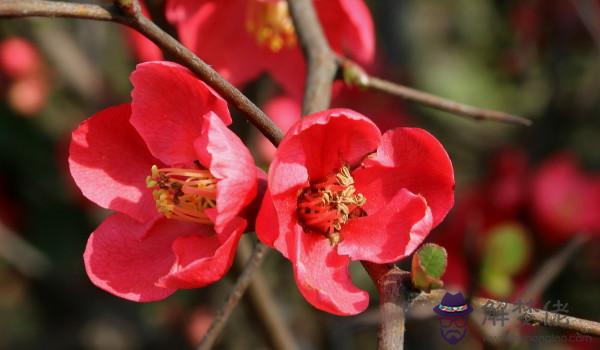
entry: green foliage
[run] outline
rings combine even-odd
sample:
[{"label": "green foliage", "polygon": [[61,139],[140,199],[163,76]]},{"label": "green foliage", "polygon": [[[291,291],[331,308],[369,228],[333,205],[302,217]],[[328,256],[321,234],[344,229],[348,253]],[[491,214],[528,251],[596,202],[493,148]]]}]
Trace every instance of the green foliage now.
[{"label": "green foliage", "polygon": [[429,290],[444,287],[441,278],[445,271],[447,266],[447,253],[444,248],[435,244],[429,243],[424,245],[413,255],[412,266],[412,280],[415,287],[429,293]]}]

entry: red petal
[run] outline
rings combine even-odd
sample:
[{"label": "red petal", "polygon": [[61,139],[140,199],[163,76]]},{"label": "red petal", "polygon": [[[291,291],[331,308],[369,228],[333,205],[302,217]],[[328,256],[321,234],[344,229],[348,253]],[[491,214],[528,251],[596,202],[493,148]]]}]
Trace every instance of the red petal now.
[{"label": "red petal", "polygon": [[368,212],[373,212],[386,205],[396,194],[400,190],[405,188],[413,193],[421,195],[425,198],[433,216],[433,227],[437,226],[441,222],[453,205],[454,199],[454,178],[452,165],[448,155],[439,141],[425,130],[414,128],[398,128],[388,131],[383,135],[382,142],[376,153],[375,157],[365,160],[365,167],[357,169],[353,174],[356,184],[357,191],[365,195],[367,199],[364,209]]},{"label": "red petal", "polygon": [[[296,201],[292,199],[290,200],[277,199],[277,210],[276,210],[274,201],[268,189],[264,196],[260,210],[256,219],[256,232],[259,239],[265,244],[276,249],[288,259],[291,254],[288,248],[287,238],[294,233],[298,225],[296,217]],[[289,199],[296,196],[291,192],[289,195],[281,198]]]},{"label": "red petal", "polygon": [[256,221],[256,228],[257,238],[265,244],[273,248],[275,240],[280,236],[276,210],[269,191],[267,190],[264,196]]},{"label": "red petal", "polygon": [[338,170],[343,165],[356,165],[369,153],[375,150],[380,141],[381,135],[376,126],[365,116],[348,109],[332,109],[316,113],[301,119],[288,131],[277,152],[269,174],[270,187],[272,194],[287,191],[285,182],[282,186],[274,181],[278,178],[290,177],[289,173],[278,174],[278,167],[285,165],[295,168],[306,167],[310,180],[318,180]]},{"label": "red petal", "polygon": [[352,315],[360,313],[367,308],[369,299],[368,293],[356,287],[351,280],[348,269],[350,261],[348,257],[338,255],[323,235],[307,233],[297,230],[291,240],[294,252],[291,257],[298,288],[307,301],[319,309],[337,315]]},{"label": "red petal", "polygon": [[73,132],[70,147],[69,165],[71,174],[78,186],[86,197],[102,207],[122,212],[140,221],[147,221],[159,215],[150,190],[146,188],[145,178],[149,175],[152,164],[160,165],[159,161],[152,157],[143,141],[133,127],[129,124],[130,108],[128,104],[108,108],[94,115],[80,124],[78,128]]},{"label": "red petal", "polygon": [[[171,243],[177,236],[191,233],[195,225],[189,225],[166,219],[159,219],[155,225],[147,232],[147,226],[132,219],[125,215],[117,213],[109,217],[93,232],[88,241],[84,255],[85,267],[90,280],[97,286],[115,295],[129,300],[143,302],[161,300],[173,293],[174,289],[157,287],[156,283],[160,278],[168,273],[175,260],[171,247]],[[137,237],[147,237],[141,240]]]},{"label": "red petal", "polygon": [[222,234],[184,236],[177,238],[173,244],[173,252],[177,258],[168,275],[160,279],[158,285],[167,288],[189,289],[202,287],[217,281],[225,275],[231,266],[234,259],[237,245],[246,225],[246,221],[238,217],[231,221]]},{"label": "red petal", "polygon": [[347,224],[341,230],[342,241],[338,244],[338,254],[347,255],[353,260],[364,260],[382,264],[397,261],[411,254],[422,242],[431,230],[432,224],[432,218],[431,213],[424,198],[414,194],[405,189],[401,189],[388,204],[374,214],[349,220]]},{"label": "red petal", "polygon": [[342,7],[348,19],[345,22],[346,25],[345,34],[343,38],[343,45],[347,47],[351,55],[362,64],[366,64],[371,63],[375,55],[375,35],[374,24],[368,8],[363,0],[341,0]]},{"label": "red petal", "polygon": [[204,116],[202,136],[195,141],[194,146],[196,150],[197,157],[204,166],[208,168],[213,176],[218,179],[217,190],[217,210],[218,214],[215,224],[218,232],[230,220],[239,214],[242,209],[255,198],[257,187],[257,171],[253,159],[245,145],[241,141],[232,131],[227,128],[215,113],[210,112]]},{"label": "red petal", "polygon": [[134,86],[132,94],[132,111],[131,122],[145,141],[153,155],[160,159],[167,165],[173,165],[191,162],[196,159],[196,155],[193,144],[194,140],[201,135],[203,122],[202,116],[211,111],[215,113],[227,124],[231,124],[231,119],[226,102],[215,92],[203,82],[195,77],[189,70],[177,64],[168,62],[146,62],[138,65],[130,78]]},{"label": "red petal", "polygon": [[344,55],[348,51],[352,57],[362,64],[367,64],[371,63],[375,55],[375,37],[374,26],[371,15],[368,8],[363,0],[334,0],[332,1],[317,1],[315,4],[318,14],[328,40],[332,48],[338,53]]}]

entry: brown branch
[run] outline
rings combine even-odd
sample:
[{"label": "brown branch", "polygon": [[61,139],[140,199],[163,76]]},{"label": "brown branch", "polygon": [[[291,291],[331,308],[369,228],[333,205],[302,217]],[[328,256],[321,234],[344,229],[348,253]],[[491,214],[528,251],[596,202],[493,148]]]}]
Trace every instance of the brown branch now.
[{"label": "brown branch", "polygon": [[315,10],[313,5],[312,0],[288,0],[289,7],[296,31],[298,37],[305,56],[307,60],[307,74],[302,112],[303,116],[309,114],[328,108],[331,100],[331,92],[332,84],[338,68],[335,56],[332,52],[324,35]]},{"label": "brown branch", "polygon": [[532,124],[531,120],[502,112],[480,108],[460,103],[431,94],[375,77],[369,75],[359,66],[355,63],[345,58],[338,57],[346,83],[350,85],[356,85],[360,87],[386,93],[400,97],[413,102],[458,115],[481,121],[486,120],[529,126]]},{"label": "brown branch", "polygon": [[91,4],[82,4],[53,1],[41,1],[5,0],[0,3],[0,17],[18,18],[19,17],[64,17],[124,23],[124,17],[118,12],[114,6],[103,6]]},{"label": "brown branch", "polygon": [[364,261],[363,265],[378,288],[380,309],[378,340],[378,350],[402,350],[404,346],[405,320],[405,310],[407,310],[411,298],[410,293],[411,287],[410,273],[402,270],[392,265],[382,265]]},{"label": "brown branch", "polygon": [[[293,335],[288,327],[285,319],[282,314],[280,309],[277,304],[273,295],[268,287],[267,281],[264,275],[260,270],[257,269],[248,288],[248,296],[252,304],[254,310],[259,314],[259,318],[263,323],[267,331],[271,344],[274,349],[288,350],[299,349],[295,342]],[[252,252],[251,242],[247,239],[242,238],[237,249],[239,259],[236,262],[236,266],[238,262],[244,262],[249,260]],[[243,266],[239,266],[237,269],[242,270]]]},{"label": "brown branch", "polygon": [[223,306],[217,312],[210,327],[201,342],[197,349],[200,350],[207,350],[211,349],[224,327],[226,322],[237,305],[258,269],[260,265],[263,261],[269,248],[261,243],[257,243],[250,258],[246,264],[242,273],[237,280],[232,290],[228,296]]},{"label": "brown branch", "polygon": [[[487,298],[475,297],[471,299],[471,305],[475,310],[479,310],[489,317],[498,317],[498,310],[502,310],[507,313],[509,321],[514,318],[535,325],[540,325],[578,332],[585,335],[600,336],[600,323],[579,318],[556,313],[545,310],[533,308],[527,312],[520,311],[518,305]],[[413,306],[424,305],[424,304],[432,307],[439,304],[446,291],[441,289],[426,293],[422,293],[416,297],[412,304]]]}]

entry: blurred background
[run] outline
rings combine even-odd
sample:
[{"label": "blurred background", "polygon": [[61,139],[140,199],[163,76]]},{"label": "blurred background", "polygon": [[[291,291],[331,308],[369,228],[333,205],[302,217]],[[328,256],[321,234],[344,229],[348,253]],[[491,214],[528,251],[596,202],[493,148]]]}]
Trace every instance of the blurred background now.
[{"label": "blurred background", "polygon": [[[469,1],[465,0],[379,0],[367,1],[376,24],[378,54],[376,75],[454,100],[532,118],[533,126],[525,127],[489,122],[476,122],[409,103],[378,93],[340,89],[332,104],[353,108],[371,117],[384,129],[399,126],[425,127],[443,143],[452,158],[457,181],[456,204],[444,224],[434,230],[428,239],[447,248],[450,262],[443,280],[447,286],[470,294],[515,301],[550,310],[567,303],[561,313],[599,321],[600,315],[600,117],[600,0]],[[0,22],[0,349],[189,349],[198,343],[239,272],[238,264],[222,281],[203,289],[179,291],[161,303],[137,304],[114,297],[92,285],[84,271],[82,256],[87,237],[108,213],[86,200],[69,177],[67,163],[70,133],[83,119],[108,106],[128,101],[131,88],[128,77],[142,53],[133,49],[131,35],[116,24],[60,19],[17,19]],[[376,349],[377,292],[359,263],[352,266],[354,282],[371,293],[371,309],[355,317],[336,317],[313,309],[297,292],[289,262],[273,251],[262,269],[277,304],[300,349]],[[572,333],[520,324],[492,327],[475,317],[469,323],[467,337],[455,347],[444,342],[432,310],[416,310],[409,314],[406,337],[408,349],[454,348],[475,349],[598,349],[600,342],[586,338],[559,338]],[[250,298],[245,297],[225,329],[217,349],[273,349],[272,338]],[[243,90],[281,124],[298,110],[279,96],[279,88],[265,75]],[[242,117],[236,114],[233,128],[247,141],[261,166],[266,167],[273,152]],[[548,271],[547,265],[555,267],[556,273],[545,274],[540,283],[540,271]],[[243,239],[255,241],[253,233]]]}]

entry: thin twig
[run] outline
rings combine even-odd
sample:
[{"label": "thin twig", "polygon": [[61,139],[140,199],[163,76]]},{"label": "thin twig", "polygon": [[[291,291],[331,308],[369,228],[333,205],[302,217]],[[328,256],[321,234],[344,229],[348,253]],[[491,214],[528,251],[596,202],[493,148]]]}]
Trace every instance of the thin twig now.
[{"label": "thin twig", "polygon": [[[515,318],[533,325],[540,325],[578,332],[585,335],[590,335],[600,337],[600,323],[594,321],[577,318],[540,309],[532,308],[524,312],[523,307],[513,304],[492,299],[477,297],[471,298],[471,306],[476,310],[480,310],[489,317],[499,317],[499,312],[505,312],[509,319]],[[416,297],[412,304],[414,306],[420,306],[427,305],[432,307],[440,303],[446,291],[441,289],[435,290],[430,293],[422,293]]]},{"label": "thin twig", "polygon": [[269,248],[261,243],[257,243],[250,258],[246,264],[242,273],[237,280],[235,284],[222,307],[217,312],[210,327],[201,342],[197,349],[200,350],[207,350],[211,349],[224,327],[226,322],[237,305],[254,276],[263,260]]},{"label": "thin twig", "polygon": [[335,57],[330,48],[324,35],[315,10],[313,5],[312,0],[288,0],[289,7],[296,31],[298,37],[305,56],[307,60],[307,73],[302,114],[305,115],[325,109],[329,107],[331,96],[331,88],[338,67]]},{"label": "thin twig", "polygon": [[[289,350],[299,349],[295,342],[292,332],[288,327],[285,319],[270,290],[266,279],[263,273],[258,269],[253,276],[247,292],[252,304],[253,308],[259,315],[259,319],[263,322],[268,334],[267,334],[274,349]],[[249,240],[242,238],[237,249],[239,260],[235,261],[244,262],[249,260],[252,252],[252,246]],[[239,270],[242,270],[243,266],[239,266]]]},{"label": "thin twig", "polygon": [[342,68],[344,77],[347,83],[352,85],[356,85],[363,88],[379,91],[393,95],[424,105],[440,110],[467,117],[476,120],[486,120],[529,126],[532,124],[531,120],[502,112],[480,108],[460,103],[418,90],[369,75],[359,66],[355,63],[345,58],[337,57]]}]

